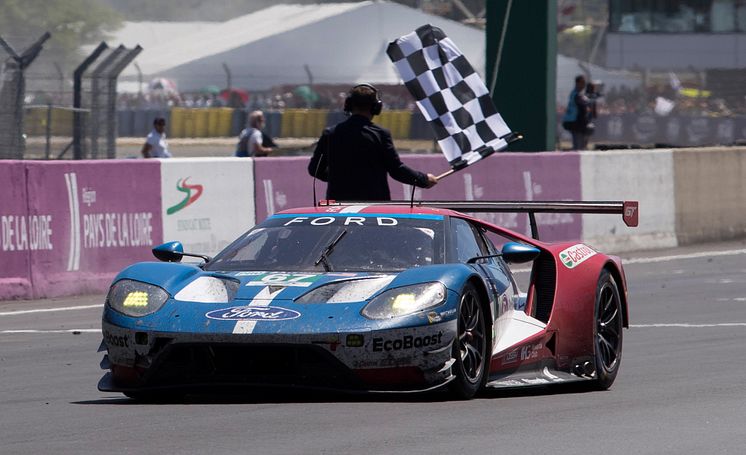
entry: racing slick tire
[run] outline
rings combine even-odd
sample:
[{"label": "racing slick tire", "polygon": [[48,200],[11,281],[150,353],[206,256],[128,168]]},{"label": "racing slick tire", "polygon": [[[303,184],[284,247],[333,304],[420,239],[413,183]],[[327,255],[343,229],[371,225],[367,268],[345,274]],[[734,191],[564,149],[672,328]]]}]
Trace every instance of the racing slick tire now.
[{"label": "racing slick tire", "polygon": [[453,396],[459,399],[470,399],[482,388],[487,379],[486,371],[488,367],[487,357],[488,333],[488,326],[486,320],[482,298],[472,283],[467,283],[462,292],[458,310],[457,335],[453,345],[453,357],[456,361],[453,365],[455,379],[449,383],[449,389]]},{"label": "racing slick tire", "polygon": [[604,269],[600,274],[597,286],[594,310],[594,352],[596,376],[593,386],[595,390],[606,390],[612,385],[619,371],[622,356],[623,328],[622,303],[617,284],[608,270]]}]

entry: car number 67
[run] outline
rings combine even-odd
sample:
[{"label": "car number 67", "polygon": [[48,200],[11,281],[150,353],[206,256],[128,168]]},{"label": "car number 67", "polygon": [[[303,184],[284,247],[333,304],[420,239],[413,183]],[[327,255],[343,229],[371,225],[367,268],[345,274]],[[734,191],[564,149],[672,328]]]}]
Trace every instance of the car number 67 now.
[{"label": "car number 67", "polygon": [[278,273],[274,274],[270,274],[261,278],[262,282],[267,283],[291,283],[301,281],[305,279],[311,278],[317,275],[312,274],[289,274]]}]

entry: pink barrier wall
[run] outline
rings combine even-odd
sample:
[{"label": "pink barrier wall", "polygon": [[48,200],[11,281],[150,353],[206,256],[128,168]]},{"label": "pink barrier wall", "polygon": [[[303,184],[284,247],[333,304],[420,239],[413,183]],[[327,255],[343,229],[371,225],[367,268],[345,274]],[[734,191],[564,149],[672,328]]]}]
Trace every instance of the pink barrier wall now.
[{"label": "pink barrier wall", "polygon": [[[0,167],[0,176],[10,178],[14,182],[12,196],[8,201],[4,196],[2,210],[6,226],[12,215],[12,237],[9,228],[4,228],[4,234],[14,248],[2,249],[3,279],[19,280],[20,286],[9,286],[0,281],[0,298],[35,298],[98,292],[107,289],[113,276],[125,266],[134,262],[151,259],[150,249],[162,241],[160,166],[158,161],[133,160],[128,161],[40,162],[23,162],[19,173],[15,165]],[[19,177],[25,173],[25,182]]]},{"label": "pink barrier wall", "polygon": [[[445,178],[432,189],[417,189],[416,199],[436,200],[579,200],[581,196],[580,159],[578,153],[561,153],[550,152],[526,154],[506,153],[492,155],[479,163]],[[287,158],[264,158],[255,160],[255,185],[257,222],[264,220],[268,215],[287,208],[313,205],[312,189],[313,180],[307,173],[308,156]],[[550,241],[579,239],[581,235],[581,219],[580,215],[560,214],[538,214],[537,219],[541,239]],[[449,168],[441,154],[428,155],[405,155],[401,158],[408,165],[418,170],[439,175]],[[519,232],[529,233],[527,215],[508,214],[483,214],[479,217]],[[389,179],[393,199],[410,199],[411,187]],[[317,200],[325,198],[326,184],[318,180],[316,187]]]},{"label": "pink barrier wall", "polygon": [[0,299],[16,298],[20,296],[27,296],[31,294],[30,247],[28,243],[28,231],[27,227],[30,221],[28,215],[25,164],[20,161],[9,161],[0,166],[0,180],[3,184],[4,191],[0,199],[0,265]]}]

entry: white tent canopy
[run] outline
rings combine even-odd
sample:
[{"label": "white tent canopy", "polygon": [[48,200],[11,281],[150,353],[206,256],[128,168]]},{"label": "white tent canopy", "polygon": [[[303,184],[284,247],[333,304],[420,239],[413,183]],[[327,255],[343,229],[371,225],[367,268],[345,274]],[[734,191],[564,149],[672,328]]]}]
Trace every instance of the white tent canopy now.
[{"label": "white tent canopy", "polygon": [[[229,67],[233,87],[261,90],[283,84],[302,84],[310,82],[304,65],[308,65],[314,83],[399,83],[399,78],[385,53],[386,46],[392,40],[428,23],[441,28],[460,47],[477,71],[484,75],[485,40],[483,31],[402,5],[380,1],[315,5],[277,5],[221,23],[199,23],[167,24],[168,32],[146,29],[162,27],[161,23],[129,23],[110,41],[132,46],[140,43],[144,49],[136,60],[147,80],[154,77],[165,77],[175,81],[181,91],[193,91],[209,85],[224,86],[226,81],[223,63]],[[119,80],[136,80],[136,70],[130,65]]]}]

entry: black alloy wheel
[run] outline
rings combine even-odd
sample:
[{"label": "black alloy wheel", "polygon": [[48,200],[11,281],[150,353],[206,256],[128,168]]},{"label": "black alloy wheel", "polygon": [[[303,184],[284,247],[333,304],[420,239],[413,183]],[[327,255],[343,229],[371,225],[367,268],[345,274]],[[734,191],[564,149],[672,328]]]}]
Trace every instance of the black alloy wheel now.
[{"label": "black alloy wheel", "polygon": [[594,319],[594,347],[596,375],[595,388],[599,390],[607,390],[613,383],[619,370],[621,361],[623,337],[622,333],[623,325],[622,304],[617,284],[607,269],[601,272],[597,286]]},{"label": "black alloy wheel", "polygon": [[472,398],[486,382],[486,370],[488,366],[487,355],[488,335],[482,299],[472,283],[467,283],[463,290],[458,310],[457,335],[453,348],[453,355],[456,360],[453,366],[456,378],[449,384],[451,391],[457,398],[464,399]]}]

